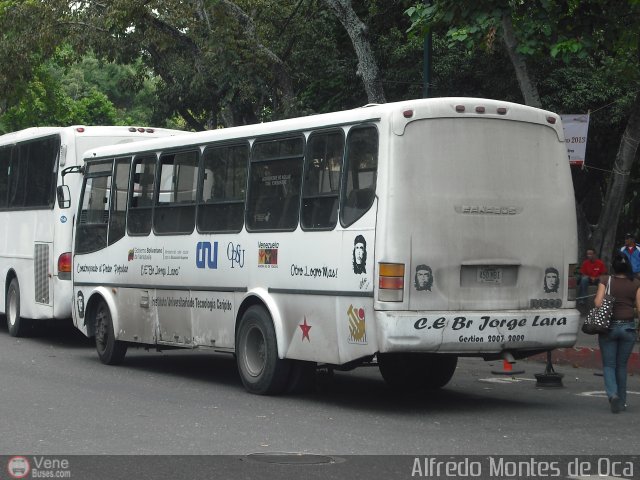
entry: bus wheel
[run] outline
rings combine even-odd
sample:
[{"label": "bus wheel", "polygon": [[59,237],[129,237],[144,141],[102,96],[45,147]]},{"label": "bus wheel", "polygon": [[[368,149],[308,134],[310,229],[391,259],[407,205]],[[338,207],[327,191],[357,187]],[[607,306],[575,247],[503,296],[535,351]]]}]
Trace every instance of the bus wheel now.
[{"label": "bus wheel", "polygon": [[7,292],[5,308],[8,330],[10,335],[16,337],[21,337],[25,335],[30,325],[28,320],[21,318],[20,313],[20,290],[17,278],[13,278],[11,281]]},{"label": "bus wheel", "polygon": [[379,369],[386,383],[394,388],[407,391],[414,391],[422,389],[435,389],[440,388],[447,384],[454,374],[457,363],[457,357],[440,355],[409,353],[389,353],[385,354],[378,354]]},{"label": "bus wheel", "polygon": [[243,314],[238,331],[236,341],[236,348],[238,369],[245,389],[251,393],[264,395],[277,394],[281,393],[287,385],[292,364],[287,360],[283,360],[278,357],[277,344],[275,332],[271,318],[267,311],[262,306],[252,306]]},{"label": "bus wheel", "polygon": [[116,340],[115,337],[111,315],[106,302],[100,301],[94,310],[95,330],[95,340],[97,353],[102,363],[109,365],[116,365],[122,363],[127,350],[127,344],[121,341]]},{"label": "bus wheel", "polygon": [[286,389],[287,394],[302,394],[311,392],[315,388],[316,382],[316,363],[305,361],[297,360],[292,362],[291,372]]}]

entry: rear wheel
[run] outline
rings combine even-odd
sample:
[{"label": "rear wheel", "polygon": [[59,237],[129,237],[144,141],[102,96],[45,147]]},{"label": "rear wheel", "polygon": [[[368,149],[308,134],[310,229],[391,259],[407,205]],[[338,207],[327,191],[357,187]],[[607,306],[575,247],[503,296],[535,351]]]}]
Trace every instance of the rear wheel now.
[{"label": "rear wheel", "polygon": [[296,360],[292,362],[291,371],[286,389],[287,394],[302,394],[311,392],[315,388],[316,380],[316,363],[306,361]]},{"label": "rear wheel", "polygon": [[237,365],[245,389],[251,393],[265,395],[281,394],[287,386],[292,362],[278,358],[277,342],[272,320],[265,308],[261,306],[252,306],[243,314],[237,334],[236,343]]},{"label": "rear wheel", "polygon": [[102,299],[94,310],[95,333],[96,349],[99,357],[103,364],[116,365],[122,363],[127,350],[127,343],[116,340],[110,311],[106,303]]},{"label": "rear wheel", "polygon": [[404,353],[389,353],[385,354],[378,354],[379,369],[386,383],[396,389],[415,391],[422,389],[436,389],[445,386],[453,376],[457,363],[457,357],[432,354]]},{"label": "rear wheel", "polygon": [[20,313],[20,290],[17,278],[13,278],[10,283],[6,297],[5,309],[8,329],[10,336],[19,337],[25,336],[30,325],[28,320],[21,318]]}]

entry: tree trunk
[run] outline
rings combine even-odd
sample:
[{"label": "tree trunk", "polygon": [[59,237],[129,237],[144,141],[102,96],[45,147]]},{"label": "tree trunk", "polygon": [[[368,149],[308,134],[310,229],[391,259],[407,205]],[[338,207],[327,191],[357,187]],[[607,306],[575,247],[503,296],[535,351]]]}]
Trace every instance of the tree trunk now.
[{"label": "tree trunk", "polygon": [[384,91],[377,64],[368,38],[367,27],[360,19],[354,11],[350,0],[324,0],[327,5],[331,8],[347,32],[351,40],[358,59],[358,68],[357,75],[360,76],[363,82],[369,103],[386,103]]},{"label": "tree trunk", "polygon": [[601,259],[607,263],[611,260],[615,245],[617,227],[624,200],[629,178],[630,171],[636,157],[640,140],[640,91],[636,96],[632,107],[628,122],[622,137],[615,160],[612,173],[609,179],[607,191],[597,226],[591,238],[592,244],[600,254]]},{"label": "tree trunk", "polygon": [[525,104],[534,107],[541,108],[541,102],[537,88],[531,79],[528,73],[525,60],[517,50],[518,45],[513,26],[510,11],[505,11],[502,18],[503,39],[505,44],[508,55],[514,68],[521,92],[524,98]]}]

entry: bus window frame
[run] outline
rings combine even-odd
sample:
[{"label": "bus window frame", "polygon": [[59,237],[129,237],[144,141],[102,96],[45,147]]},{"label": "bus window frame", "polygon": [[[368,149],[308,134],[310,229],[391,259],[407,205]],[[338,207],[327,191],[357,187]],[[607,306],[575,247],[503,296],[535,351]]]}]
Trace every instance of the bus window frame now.
[{"label": "bus window frame", "polygon": [[[344,168],[346,156],[346,145],[347,135],[344,128],[334,127],[311,130],[307,138],[305,146],[305,152],[302,177],[302,182],[300,198],[299,223],[301,229],[306,232],[331,231],[335,230],[339,222],[342,193],[342,187],[344,172]],[[342,140],[342,156],[338,180],[338,187],[336,196],[338,202],[336,214],[336,221],[331,227],[304,227],[302,220],[302,215],[305,198],[329,198],[335,196],[332,194],[325,194],[309,196],[305,196],[306,177],[308,164],[307,157],[309,149],[309,145],[314,136],[321,135],[331,134],[334,133],[340,133]]]},{"label": "bus window frame", "polygon": [[[131,179],[131,170],[133,158],[133,155],[129,156],[114,157],[113,161],[112,175],[111,192],[107,238],[107,247],[117,242],[127,236],[127,219],[129,203],[129,186]],[[116,179],[117,165],[120,164],[128,164],[129,168],[129,174],[127,177],[126,194],[124,216],[124,232],[122,236],[112,241],[110,237],[111,231],[111,222],[113,215],[114,203],[113,199],[117,197],[116,186],[117,188]]]},{"label": "bus window frame", "polygon": [[[362,218],[371,208],[375,202],[377,188],[377,184],[380,155],[380,132],[377,124],[369,122],[365,122],[351,127],[347,133],[345,143],[345,150],[342,175],[341,194],[339,210],[339,221],[341,226],[346,229]],[[376,160],[375,177],[373,185],[373,197],[367,208],[363,210],[359,216],[349,223],[343,222],[344,209],[345,205],[348,200],[347,193],[347,180],[351,166],[350,158],[349,139],[352,132],[357,130],[373,128],[376,132],[377,146],[376,152],[377,156]],[[360,188],[357,190],[365,190]]]},{"label": "bus window frame", "polygon": [[[86,185],[89,179],[104,177],[109,177],[113,178],[115,158],[101,158],[86,163],[86,172],[83,179],[76,217],[75,226],[76,237],[73,244],[74,254],[81,255],[90,254],[104,249],[108,247],[109,232],[111,215],[113,186],[113,179],[109,189],[109,200],[108,217],[106,222],[105,241],[105,245],[92,250],[84,250],[78,253],[78,234],[80,231],[80,224],[81,216],[86,190]],[[91,173],[90,166],[111,163],[111,169],[108,171],[102,171]]]},{"label": "bus window frame", "polygon": [[[155,195],[155,185],[157,181],[157,173],[159,157],[158,152],[153,152],[145,151],[134,153],[132,156],[130,174],[127,202],[126,227],[126,235],[134,237],[149,237],[153,231],[153,212],[155,202],[153,196],[152,197],[150,207],[132,207],[133,195],[134,194],[133,190],[135,183],[134,178],[136,174],[135,164],[138,159],[145,160],[143,159],[152,157],[155,159],[154,176],[152,190],[153,195]],[[148,232],[139,233],[129,231],[130,224],[129,219],[131,208],[136,209],[140,208],[145,209],[150,209],[150,227]]]},{"label": "bus window frame", "polygon": [[[53,210],[56,205],[56,189],[59,179],[60,149],[62,142],[60,133],[51,134],[19,141],[13,143],[0,146],[0,148],[7,148],[10,150],[9,159],[9,171],[7,175],[7,187],[5,203],[5,207],[0,207],[0,211],[21,211],[44,210]],[[48,194],[49,203],[45,204],[28,206],[10,206],[10,196],[12,192],[11,171],[13,169],[14,161],[20,162],[19,148],[28,144],[45,140],[47,139],[54,139],[57,145],[55,149],[55,159],[50,171],[51,181],[50,186],[51,190]],[[25,198],[28,193],[26,185],[29,181],[29,169],[30,165],[28,163],[25,187]]]},{"label": "bus window frame", "polygon": [[[198,184],[198,189],[196,199],[196,231],[200,234],[208,234],[223,233],[227,234],[240,233],[246,226],[247,200],[249,187],[249,177],[251,160],[251,156],[254,140],[253,142],[248,138],[240,138],[216,143],[210,143],[203,145],[200,158]],[[204,160],[208,150],[223,148],[232,148],[235,147],[246,147],[245,178],[245,187],[244,198],[242,202],[232,201],[205,202],[203,199],[204,179],[205,170],[204,165]],[[199,219],[199,211],[207,205],[215,205],[234,204],[237,203],[242,203],[242,224],[239,229],[209,230],[200,228]]]},{"label": "bus window frame", "polygon": [[[305,153],[306,147],[306,137],[303,131],[295,131],[271,135],[266,135],[255,138],[252,143],[249,158],[247,177],[247,190],[245,203],[244,222],[244,227],[247,232],[256,233],[283,232],[291,232],[296,230],[300,224],[300,212],[301,208],[304,166]],[[286,228],[268,228],[262,229],[250,228],[249,215],[249,200],[252,193],[251,174],[251,169],[252,165],[262,163],[286,160],[296,160],[301,161],[299,194],[297,210],[297,219],[294,226]],[[290,140],[293,139],[302,139],[302,151],[301,155],[289,155],[255,159],[254,154],[257,145],[272,141],[277,141]]]},{"label": "bus window frame", "polygon": [[[196,190],[195,199],[191,202],[175,202],[160,203],[160,194],[162,170],[162,161],[163,157],[182,154],[195,153],[196,157],[195,167],[197,170],[196,181],[199,182],[201,165],[202,153],[201,148],[197,145],[189,145],[182,148],[173,148],[160,151],[157,155],[156,166],[154,180],[153,206],[151,217],[151,231],[155,236],[190,235],[195,231],[197,220],[197,210],[198,200],[197,193],[199,186],[198,182],[195,186]],[[156,228],[156,211],[165,209],[169,210],[183,207],[193,207],[193,227],[190,231],[170,232],[159,232]],[[175,175],[172,180],[175,180]]]}]

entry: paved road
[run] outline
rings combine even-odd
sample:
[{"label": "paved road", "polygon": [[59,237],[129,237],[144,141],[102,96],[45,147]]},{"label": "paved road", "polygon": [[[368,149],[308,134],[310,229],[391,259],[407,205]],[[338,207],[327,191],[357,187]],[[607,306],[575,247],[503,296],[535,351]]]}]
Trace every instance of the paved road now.
[{"label": "paved road", "polygon": [[536,389],[533,374],[543,371],[543,364],[526,363],[522,380],[491,376],[491,370],[501,366],[476,359],[462,359],[452,382],[442,391],[407,396],[388,389],[375,368],[363,368],[325,378],[317,392],[293,397],[261,397],[248,394],[243,389],[232,357],[203,351],[146,352],[143,348],[130,350],[122,367],[102,366],[89,342],[72,328],[46,332],[34,338],[14,339],[0,326],[0,402],[1,416],[0,454],[51,455],[102,454],[215,454],[246,455],[255,453],[286,452],[327,455],[374,454],[434,455],[439,454],[523,455],[566,454],[637,454],[640,428],[640,377],[629,378],[630,405],[627,411],[618,415],[611,414],[602,395],[602,378],[587,369],[564,368],[564,389]]}]

